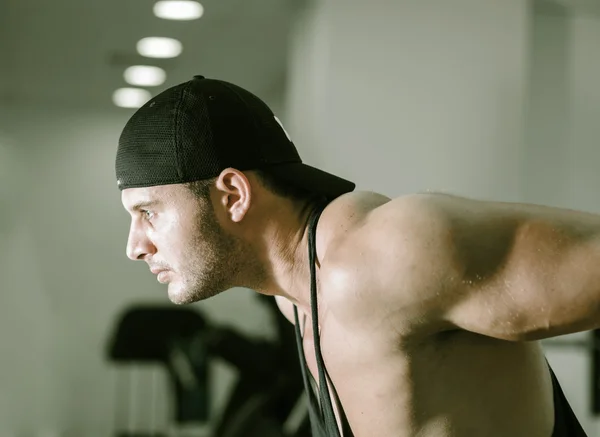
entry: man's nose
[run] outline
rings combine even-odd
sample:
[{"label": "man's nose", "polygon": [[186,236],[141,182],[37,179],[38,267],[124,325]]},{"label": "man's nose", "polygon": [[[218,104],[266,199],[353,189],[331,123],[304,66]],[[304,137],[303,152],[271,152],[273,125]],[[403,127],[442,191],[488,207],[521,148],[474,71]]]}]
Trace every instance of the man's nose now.
[{"label": "man's nose", "polygon": [[154,253],[155,249],[154,246],[143,231],[136,229],[133,226],[129,233],[128,240],[126,250],[127,257],[132,260],[143,260],[146,255]]}]

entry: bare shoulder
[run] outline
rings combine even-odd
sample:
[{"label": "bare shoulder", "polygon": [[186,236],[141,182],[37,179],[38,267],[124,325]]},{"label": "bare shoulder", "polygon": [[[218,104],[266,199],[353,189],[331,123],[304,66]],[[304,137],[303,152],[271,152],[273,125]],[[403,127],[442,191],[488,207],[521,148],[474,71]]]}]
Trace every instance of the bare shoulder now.
[{"label": "bare shoulder", "polygon": [[[356,191],[343,195],[327,205],[319,220],[316,238],[317,242],[317,262],[321,264],[326,257],[338,252],[341,244],[345,244],[354,237],[360,227],[364,225],[366,219],[372,211],[390,201],[390,198],[377,193]],[[295,323],[294,304],[282,296],[275,296],[276,303],[280,311],[291,323]]]},{"label": "bare shoulder", "polygon": [[339,232],[340,229],[347,230],[352,230],[363,224],[365,219],[374,211],[393,200],[389,197],[378,193],[365,191],[359,191],[346,194],[331,202],[325,209],[320,220],[326,232]]},{"label": "bare shoulder", "polygon": [[382,319],[393,320],[397,329],[402,329],[399,319],[414,327],[415,320],[425,324],[429,320],[439,320],[434,313],[443,307],[440,301],[444,288],[456,286],[459,276],[456,272],[450,234],[451,218],[446,212],[447,208],[439,203],[437,196],[416,194],[389,199],[385,202],[368,204],[364,210],[358,207],[359,219],[337,240],[326,258],[328,268],[325,276],[329,291],[328,299],[345,314],[337,315],[350,320],[377,323]]},{"label": "bare shoulder", "polygon": [[[449,217],[437,196],[418,194],[392,198],[374,192],[353,192],[337,199],[327,206],[319,221],[317,232],[317,253],[321,268],[321,298],[324,305],[335,309],[336,317],[350,321],[382,320],[394,313],[406,320],[415,319],[424,320],[424,313],[433,311],[433,296],[440,296],[440,286],[449,287],[453,283],[448,273],[454,269],[448,232]],[[278,298],[277,302],[282,312],[293,322],[293,307],[286,299]]]},{"label": "bare shoulder", "polygon": [[412,252],[429,248],[443,240],[443,236],[448,230],[453,218],[447,212],[449,208],[441,203],[451,201],[440,196],[424,194],[407,195],[391,199],[375,193],[358,193],[353,196],[343,198],[323,214],[324,227],[335,237],[333,247],[343,246],[347,249],[348,245],[368,251],[382,252],[389,256],[398,255],[408,249]]},{"label": "bare shoulder", "polygon": [[357,235],[367,222],[370,215],[377,209],[391,201],[389,197],[373,192],[360,191],[346,194],[336,199],[326,206],[319,219],[316,236],[317,258],[319,263],[332,256],[351,241],[355,240]]}]

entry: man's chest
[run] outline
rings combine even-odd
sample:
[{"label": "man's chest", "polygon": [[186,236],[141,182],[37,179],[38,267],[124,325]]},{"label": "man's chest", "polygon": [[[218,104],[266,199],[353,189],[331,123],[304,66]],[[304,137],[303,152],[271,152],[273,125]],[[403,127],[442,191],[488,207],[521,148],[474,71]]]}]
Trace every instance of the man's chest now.
[{"label": "man's chest", "polygon": [[[542,378],[545,362],[534,346],[496,342],[466,333],[457,335],[452,339],[434,338],[416,341],[399,338],[395,345],[390,343],[388,334],[376,330],[344,329],[326,318],[320,329],[320,348],[329,382],[331,399],[337,398],[355,436],[378,435],[422,435],[440,436],[469,435],[469,429],[477,429],[492,436],[504,435],[515,430],[503,428],[493,432],[489,428],[492,419],[485,414],[493,410],[518,419],[518,429],[547,429],[552,423],[530,421],[530,416],[539,410],[548,410],[545,399],[552,399]],[[318,384],[319,376],[312,325],[307,317],[303,341],[304,351],[308,368]],[[487,398],[486,405],[479,402],[483,392]],[[339,409],[335,414],[340,417]]]},{"label": "man's chest", "polygon": [[[380,424],[370,430],[378,433],[388,426],[396,427],[398,425],[384,425],[378,417],[390,417],[390,401],[397,405],[398,395],[402,396],[410,386],[404,387],[405,381],[409,380],[408,366],[404,354],[387,341],[387,337],[373,330],[347,329],[330,320],[320,324],[319,335],[315,337],[311,320],[307,317],[303,326],[303,347],[306,364],[318,390],[322,390],[320,374],[326,375],[328,392],[334,407],[334,413],[341,428],[341,417],[345,416],[353,425],[362,428],[373,419]],[[400,418],[396,413],[395,422]],[[319,342],[318,349],[315,342]]]}]

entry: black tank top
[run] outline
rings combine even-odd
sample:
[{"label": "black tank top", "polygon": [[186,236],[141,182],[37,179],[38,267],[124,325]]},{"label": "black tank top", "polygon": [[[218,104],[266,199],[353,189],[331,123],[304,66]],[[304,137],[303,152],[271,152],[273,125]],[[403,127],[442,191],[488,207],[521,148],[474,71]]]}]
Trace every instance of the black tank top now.
[{"label": "black tank top", "polygon": [[[341,437],[334,411],[333,405],[335,401],[340,418],[343,436],[348,437],[353,436],[347,419],[334,387],[327,373],[321,351],[317,298],[316,269],[316,229],[318,221],[325,205],[316,208],[312,213],[308,225],[308,244],[311,281],[311,313],[315,352],[319,383],[315,384],[306,362],[297,307],[294,307],[296,339],[305,389],[308,397],[308,411],[311,425],[312,437]],[[551,437],[588,437],[571,408],[552,369],[548,363],[553,387],[554,413],[554,429]],[[332,389],[331,396],[328,387],[329,382]]]}]

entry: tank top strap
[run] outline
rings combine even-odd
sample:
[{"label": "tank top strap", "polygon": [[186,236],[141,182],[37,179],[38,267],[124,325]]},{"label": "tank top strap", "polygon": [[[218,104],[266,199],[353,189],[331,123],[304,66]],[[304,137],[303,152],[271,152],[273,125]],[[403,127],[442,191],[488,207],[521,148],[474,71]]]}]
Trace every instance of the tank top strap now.
[{"label": "tank top strap", "polygon": [[[308,239],[309,259],[311,283],[311,313],[316,362],[318,371],[319,383],[319,390],[321,409],[331,437],[340,437],[333,406],[334,401],[338,408],[344,436],[351,436],[348,423],[334,386],[327,372],[322,354],[320,339],[320,332],[318,308],[318,290],[316,276],[316,263],[317,259],[316,236],[316,232],[318,221],[327,204],[321,204],[315,208],[309,219],[308,228]],[[330,393],[329,386],[331,386],[333,393]]]},{"label": "tank top strap", "polygon": [[[318,376],[318,389],[314,389],[304,353],[303,342],[303,333],[300,327],[300,319],[297,307],[294,306],[295,327],[297,346],[301,367],[303,381],[308,398],[308,410],[313,437],[341,437],[332,403],[335,402],[340,415],[343,437],[352,437],[352,433],[335,388],[327,372],[321,350],[316,272],[317,253],[316,248],[316,229],[320,216],[328,203],[324,202],[317,205],[310,215],[308,223],[308,251],[310,274],[310,301],[313,336]],[[329,386],[331,386],[332,393],[330,393]]]}]

